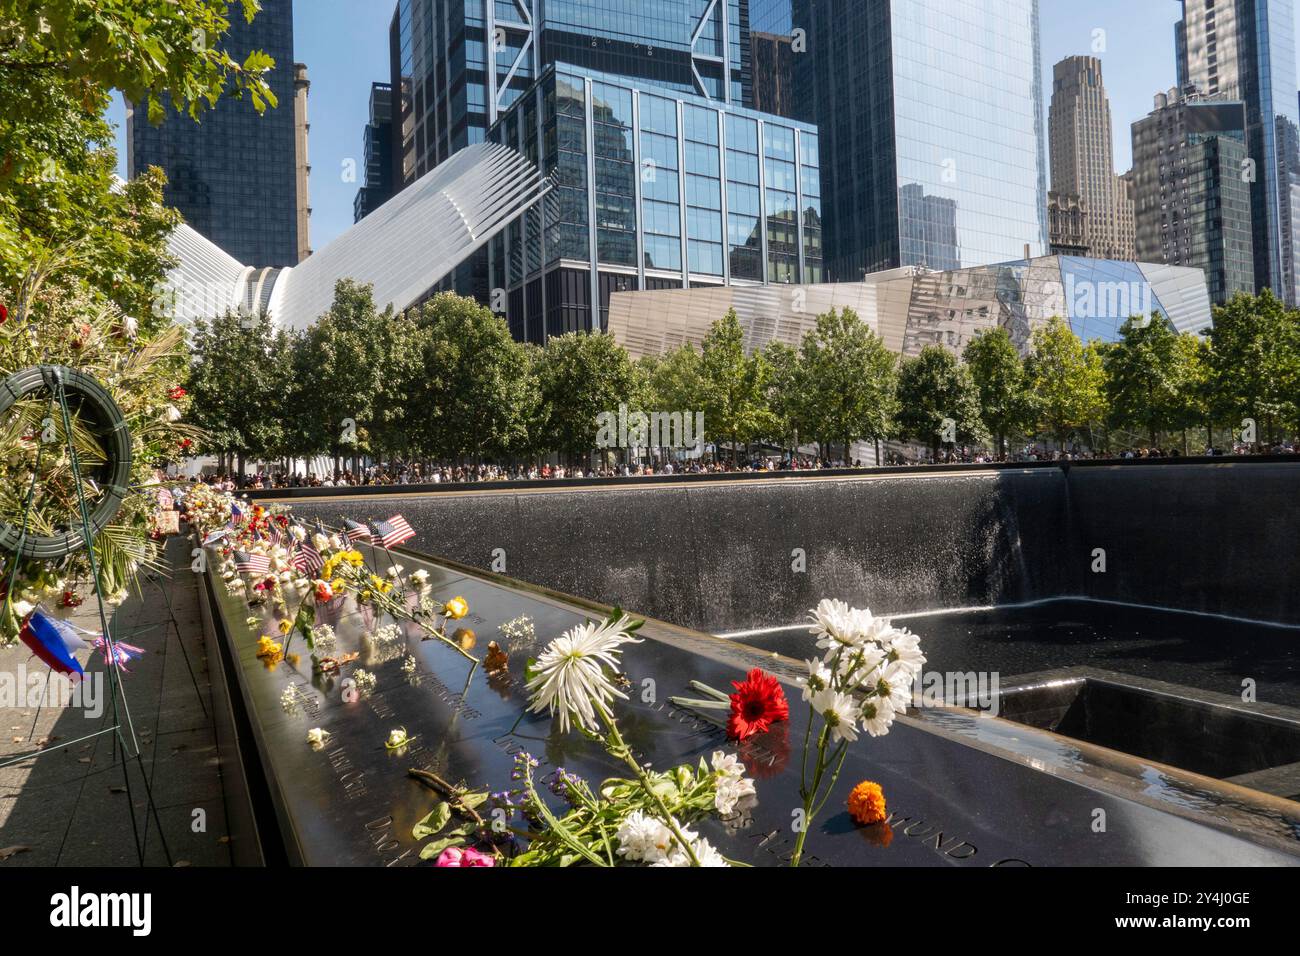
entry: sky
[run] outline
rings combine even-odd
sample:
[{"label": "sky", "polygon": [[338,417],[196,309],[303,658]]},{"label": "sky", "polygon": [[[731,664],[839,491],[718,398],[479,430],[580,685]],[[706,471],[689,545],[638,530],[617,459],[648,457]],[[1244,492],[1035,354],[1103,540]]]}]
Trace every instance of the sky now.
[{"label": "sky", "polygon": [[[296,59],[306,63],[311,86],[309,95],[311,242],[317,250],[352,224],[352,204],[359,183],[345,180],[345,163],[351,159],[360,171],[363,128],[367,120],[370,82],[388,80],[388,29],[394,4],[385,0],[297,0],[294,11]],[[1052,65],[1067,55],[1090,54],[1101,58],[1104,81],[1111,104],[1116,173],[1124,172],[1131,166],[1130,124],[1151,111],[1153,94],[1176,84],[1172,25],[1178,20],[1181,4],[1174,0],[1040,0],[1040,16],[1045,115],[1050,98]],[[119,124],[119,167],[125,176],[124,109],[119,101],[110,111],[110,119]]]}]

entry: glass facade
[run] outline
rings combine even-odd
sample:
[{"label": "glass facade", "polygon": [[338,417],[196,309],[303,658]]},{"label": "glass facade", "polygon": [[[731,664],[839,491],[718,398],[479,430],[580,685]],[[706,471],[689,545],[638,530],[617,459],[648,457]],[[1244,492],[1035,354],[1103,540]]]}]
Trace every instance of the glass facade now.
[{"label": "glass facade", "polygon": [[195,122],[166,105],[168,116],[158,127],[150,124],[145,116],[129,109],[126,134],[128,176],[133,177],[149,166],[159,166],[167,175],[164,201],[181,212],[191,227],[240,261],[261,266],[291,266],[299,262],[297,156],[295,140],[295,106],[292,0],[266,0],[251,25],[240,15],[230,16],[231,27],[221,44],[238,63],[254,50],[262,50],[276,61],[268,81],[280,104],[259,116],[248,100],[224,99]]},{"label": "glass facade", "polygon": [[1047,251],[1046,190],[1037,0],[971,0],[956,5],[948,0],[793,0],[793,26],[806,32],[808,54],[794,57],[794,89],[799,118],[819,125],[824,162],[820,164],[827,271],[831,278],[847,282],[877,270],[920,264],[940,270],[1014,259]]},{"label": "glass facade", "polygon": [[1293,0],[1183,0],[1183,16],[1175,30],[1179,86],[1207,94],[1242,100],[1246,108],[1248,157],[1252,160],[1251,207],[1255,288],[1269,288],[1289,305],[1297,304],[1297,278],[1300,274],[1300,128],[1300,107],[1297,100],[1295,13]]},{"label": "glass facade", "polygon": [[[746,283],[818,281],[822,274],[818,136],[808,125],[668,90],[639,88],[631,81],[561,63],[553,68],[494,125],[488,138],[526,151],[533,128],[541,129],[543,171],[555,178],[555,188],[541,209],[531,211],[490,246],[490,284],[503,290],[508,320],[517,337],[535,342],[564,332],[603,326],[612,291]],[[543,238],[539,244],[527,239],[535,232]],[[601,310],[593,323],[591,302]]]},{"label": "glass facade", "polygon": [[408,184],[466,145],[483,140],[486,131],[535,81],[545,67],[562,62],[676,91],[741,105],[752,104],[748,0],[410,0],[398,0],[390,35],[391,83],[398,92],[394,147],[400,159],[399,183]]}]

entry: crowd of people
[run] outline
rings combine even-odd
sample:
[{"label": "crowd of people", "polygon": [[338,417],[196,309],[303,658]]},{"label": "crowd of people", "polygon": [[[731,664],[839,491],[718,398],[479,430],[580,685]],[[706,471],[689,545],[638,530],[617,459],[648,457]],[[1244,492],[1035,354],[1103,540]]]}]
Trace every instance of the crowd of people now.
[{"label": "crowd of people", "polygon": [[[797,471],[870,467],[869,463],[804,455],[773,454],[739,458],[663,460],[630,464],[575,466],[547,463],[454,465],[413,463],[393,465],[374,464],[354,470],[295,471],[259,470],[240,480],[237,475],[208,473],[201,476],[203,482],[225,491],[298,488],[359,487],[381,485],[447,484],[577,478],[612,478],[636,476]],[[943,464],[1022,463],[1045,461],[1154,459],[1183,457],[1179,448],[1137,447],[1102,453],[1078,447],[1050,450],[1028,445],[1006,454],[994,454],[982,449],[956,446],[934,457],[927,451],[912,455],[890,450],[883,455],[884,466],[909,466]],[[1245,445],[1197,449],[1193,454],[1211,456],[1300,453],[1300,445],[1280,444],[1253,447]]]}]

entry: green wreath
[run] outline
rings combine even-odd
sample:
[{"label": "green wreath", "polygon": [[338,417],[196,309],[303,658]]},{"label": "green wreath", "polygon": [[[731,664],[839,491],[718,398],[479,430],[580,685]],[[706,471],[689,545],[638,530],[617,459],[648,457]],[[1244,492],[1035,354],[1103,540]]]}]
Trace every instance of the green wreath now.
[{"label": "green wreath", "polygon": [[[131,438],[125,418],[110,394],[94,377],[70,367],[58,365],[41,365],[23,369],[8,376],[0,385],[0,420],[18,402],[45,391],[54,397],[61,382],[71,416],[75,414],[78,425],[86,429],[105,451],[106,462],[99,470],[102,476],[89,517],[92,540],[106,527],[118,513],[129,490],[132,451]],[[0,519],[0,552],[37,560],[57,559],[83,548],[86,542],[79,515],[73,515],[72,526],[58,534],[35,534],[12,522]],[[55,402],[53,414],[62,414]]]}]

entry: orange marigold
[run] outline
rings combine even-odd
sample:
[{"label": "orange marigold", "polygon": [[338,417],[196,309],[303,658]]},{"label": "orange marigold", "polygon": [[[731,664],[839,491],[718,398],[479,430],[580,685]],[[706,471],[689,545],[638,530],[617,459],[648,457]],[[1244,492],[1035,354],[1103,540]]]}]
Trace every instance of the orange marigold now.
[{"label": "orange marigold", "polygon": [[856,785],[850,793],[847,804],[850,815],[859,824],[868,825],[878,823],[885,819],[886,803],[882,788],[876,782],[864,781]]}]

